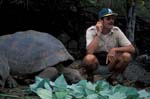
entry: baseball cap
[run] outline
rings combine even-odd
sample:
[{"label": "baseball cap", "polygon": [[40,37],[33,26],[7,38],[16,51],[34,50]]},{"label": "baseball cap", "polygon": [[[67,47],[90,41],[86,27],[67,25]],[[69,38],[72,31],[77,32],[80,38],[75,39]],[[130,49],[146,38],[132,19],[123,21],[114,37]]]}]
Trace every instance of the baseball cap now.
[{"label": "baseball cap", "polygon": [[117,16],[118,14],[113,12],[110,8],[103,8],[103,9],[99,11],[98,16],[99,20],[100,19],[104,17],[112,15]]}]

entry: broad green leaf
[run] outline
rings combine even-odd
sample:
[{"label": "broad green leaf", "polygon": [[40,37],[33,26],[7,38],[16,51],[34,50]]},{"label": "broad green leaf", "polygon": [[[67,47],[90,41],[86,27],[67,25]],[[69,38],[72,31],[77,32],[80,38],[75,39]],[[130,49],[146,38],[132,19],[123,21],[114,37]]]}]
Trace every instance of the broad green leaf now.
[{"label": "broad green leaf", "polygon": [[104,80],[100,80],[96,82],[96,90],[98,91],[107,90],[105,89],[110,89],[111,87],[108,82],[107,82]]},{"label": "broad green leaf", "polygon": [[44,88],[50,91],[52,91],[49,81],[45,81],[44,86]]},{"label": "broad green leaf", "polygon": [[97,85],[96,88],[96,92],[101,95],[103,96],[107,96],[112,93],[111,86],[108,84],[110,83],[108,83],[104,80],[99,80],[101,81],[97,81],[96,84]]},{"label": "broad green leaf", "polygon": [[35,91],[39,88],[45,88],[49,90],[50,92],[51,90],[50,84],[48,79],[43,79],[39,77],[36,77],[36,82],[34,84],[30,85],[30,88],[31,90],[37,92]]},{"label": "broad green leaf", "polygon": [[148,92],[144,90],[140,90],[139,92],[138,90],[139,96],[140,97],[146,99],[150,99],[150,93],[148,93]]},{"label": "broad green leaf", "polygon": [[109,99],[126,99],[126,95],[123,93],[117,92],[111,95],[109,95]]},{"label": "broad green leaf", "polygon": [[127,97],[127,98],[132,99],[132,98],[135,99],[139,97],[139,95],[136,89],[131,87],[128,87],[128,89],[126,93]]},{"label": "broad green leaf", "polygon": [[85,89],[84,91],[85,87],[77,85],[73,85],[71,86],[70,86],[69,90],[69,94],[77,98],[81,98],[84,97],[85,93]]},{"label": "broad green leaf", "polygon": [[87,80],[82,80],[76,84],[68,85],[66,81],[65,80],[63,75],[60,75],[55,81],[55,82],[50,81],[46,79],[43,79],[39,77],[36,77],[36,82],[30,86],[31,91],[35,92],[41,99],[144,99],[150,99],[150,93],[146,92],[145,90],[139,91],[137,91],[137,89],[130,87],[128,87],[120,85],[112,86],[107,82],[104,80],[100,80],[95,83],[87,82]]},{"label": "broad green leaf", "polygon": [[86,87],[87,81],[88,80],[82,80],[78,82],[77,85],[81,86]]},{"label": "broad green leaf", "polygon": [[73,99],[72,96],[68,95],[64,98],[67,99]]},{"label": "broad green leaf", "polygon": [[92,94],[90,95],[89,95],[85,98],[90,99],[99,99],[99,96],[96,94]]},{"label": "broad green leaf", "polygon": [[119,92],[126,93],[127,92],[129,88],[122,86],[118,84],[119,85],[113,86],[112,91],[114,92],[112,93]]},{"label": "broad green leaf", "polygon": [[91,83],[92,82],[87,82],[86,87],[87,88],[91,90],[95,91],[95,89],[96,85]]},{"label": "broad green leaf", "polygon": [[56,98],[57,99],[67,99],[65,97],[67,96],[67,92],[63,91],[61,92],[55,92]]},{"label": "broad green leaf", "polygon": [[99,99],[109,99],[108,96],[103,96],[99,95]]},{"label": "broad green leaf", "polygon": [[85,90],[86,94],[86,95],[95,94],[97,92],[95,91],[96,85],[91,83],[92,82],[87,82]]},{"label": "broad green leaf", "polygon": [[35,91],[39,88],[43,88],[44,86],[44,79],[40,78],[41,77],[36,77],[35,79],[35,83],[31,85],[30,84],[30,89],[35,92],[37,92]]},{"label": "broad green leaf", "polygon": [[52,99],[52,92],[46,89],[40,88],[38,88],[36,92],[38,96],[42,99]]},{"label": "broad green leaf", "polygon": [[31,85],[30,84],[30,88],[33,92],[34,91],[38,88],[39,84],[42,80],[40,77],[35,77],[35,83]]},{"label": "broad green leaf", "polygon": [[66,90],[67,89],[67,85],[68,85],[63,75],[60,76],[56,79],[54,83],[55,87],[54,86],[54,91],[59,91]]},{"label": "broad green leaf", "polygon": [[112,94],[112,90],[110,89],[105,89],[107,90],[100,91],[99,94],[103,96],[108,96],[108,95]]}]

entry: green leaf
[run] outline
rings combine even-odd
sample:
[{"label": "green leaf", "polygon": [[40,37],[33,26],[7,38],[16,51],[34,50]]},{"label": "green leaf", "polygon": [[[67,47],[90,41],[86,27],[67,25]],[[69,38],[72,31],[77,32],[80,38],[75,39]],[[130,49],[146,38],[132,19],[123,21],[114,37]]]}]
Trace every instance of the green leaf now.
[{"label": "green leaf", "polygon": [[122,86],[118,84],[119,85],[114,86],[112,89],[113,93],[118,92],[126,93],[127,92],[129,88]]},{"label": "green leaf", "polygon": [[97,92],[95,91],[96,85],[91,83],[92,82],[87,82],[85,90],[86,94],[86,95],[95,94]]},{"label": "green leaf", "polygon": [[60,76],[55,80],[54,85],[54,91],[62,91],[67,89],[67,85],[68,85],[63,75]]},{"label": "green leaf", "polygon": [[64,98],[67,99],[73,99],[72,96],[68,95]]},{"label": "green leaf", "polygon": [[[126,99],[126,95],[123,93],[117,92],[111,95],[109,95],[109,99]],[[135,98],[134,97],[134,99],[135,99]]]},{"label": "green leaf", "polygon": [[68,85],[66,81],[65,80],[63,75],[62,75],[56,79],[55,82],[50,81],[46,79],[43,79],[39,77],[36,77],[36,82],[30,86],[31,91],[35,92],[41,99],[140,99],[144,98],[146,99],[150,99],[150,93],[146,92],[145,90],[139,91],[138,92],[135,88],[123,86],[121,85],[112,86],[107,82],[104,80],[97,81],[96,83],[87,82],[86,80],[82,80],[76,84]]},{"label": "green leaf", "polygon": [[100,91],[99,94],[103,96],[110,96],[108,95],[112,94],[112,90],[110,89],[105,89],[107,90]]},{"label": "green leaf", "polygon": [[96,92],[103,96],[109,96],[107,95],[112,94],[112,92],[111,88],[112,88],[109,84],[109,83],[104,80],[100,80],[96,82],[97,86],[96,84]]},{"label": "green leaf", "polygon": [[52,91],[46,90],[48,89],[38,88],[36,92],[38,96],[42,99],[52,99]]},{"label": "green leaf", "polygon": [[39,77],[36,77],[36,82],[34,84],[30,85],[30,89],[35,92],[37,92],[35,91],[39,88],[44,88],[50,91],[52,90],[50,86],[49,80],[48,79],[44,79]]},{"label": "green leaf", "polygon": [[77,85],[81,86],[86,87],[87,81],[88,80],[82,80],[78,82]]},{"label": "green leaf", "polygon": [[148,93],[148,92],[144,90],[140,90],[139,92],[138,90],[139,96],[140,97],[146,99],[150,99],[150,93]]},{"label": "green leaf", "polygon": [[55,92],[56,98],[57,99],[67,99],[65,97],[67,96],[67,92],[63,91],[61,92]]},{"label": "green leaf", "polygon": [[44,83],[43,79],[39,77],[35,77],[35,83],[31,85],[30,86],[31,91],[36,92],[36,91],[38,88],[42,88],[44,84]]},{"label": "green leaf", "polygon": [[85,98],[90,99],[99,99],[99,96],[96,94],[92,94],[90,95],[89,95]]},{"label": "green leaf", "polygon": [[85,87],[77,85],[78,84],[75,84],[69,87],[69,94],[77,98],[81,98],[84,97],[85,93],[85,89],[84,91]]},{"label": "green leaf", "polygon": [[104,80],[100,80],[96,82],[96,89],[98,92],[104,90],[112,88],[111,87],[108,82],[107,82]]},{"label": "green leaf", "polygon": [[135,99],[139,97],[139,95],[136,89],[131,87],[128,87],[128,89],[126,93],[127,97],[127,98],[131,99]]},{"label": "green leaf", "polygon": [[46,89],[50,91],[52,91],[49,81],[45,80],[44,87]]}]

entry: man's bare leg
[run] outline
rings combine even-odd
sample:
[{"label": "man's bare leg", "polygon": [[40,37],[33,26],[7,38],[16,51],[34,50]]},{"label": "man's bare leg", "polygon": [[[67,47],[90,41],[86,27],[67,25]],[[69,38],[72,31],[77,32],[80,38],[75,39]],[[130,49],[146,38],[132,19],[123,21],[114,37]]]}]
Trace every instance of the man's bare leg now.
[{"label": "man's bare leg", "polygon": [[114,64],[114,66],[112,70],[113,70],[113,72],[110,78],[112,83],[112,84],[116,84],[116,80],[115,80],[118,75],[123,72],[129,63],[132,59],[131,54],[129,53],[121,53],[120,55],[120,52],[117,56],[118,60],[117,58],[116,62],[114,62],[113,66]]},{"label": "man's bare leg", "polygon": [[96,57],[92,54],[89,54],[85,56],[83,60],[83,61],[86,66],[85,67],[88,75],[88,79],[89,81],[93,81],[94,80],[93,75],[94,70],[96,70],[99,63],[99,62]]}]

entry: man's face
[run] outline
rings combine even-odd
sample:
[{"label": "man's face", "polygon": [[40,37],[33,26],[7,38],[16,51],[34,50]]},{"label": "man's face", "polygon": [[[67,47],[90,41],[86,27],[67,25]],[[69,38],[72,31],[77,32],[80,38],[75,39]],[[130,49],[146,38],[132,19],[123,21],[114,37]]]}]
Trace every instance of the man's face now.
[{"label": "man's face", "polygon": [[107,16],[103,18],[103,22],[104,28],[111,29],[112,28],[114,24],[115,16],[111,15],[109,16]]}]

